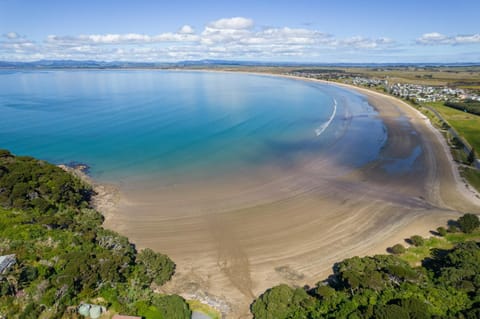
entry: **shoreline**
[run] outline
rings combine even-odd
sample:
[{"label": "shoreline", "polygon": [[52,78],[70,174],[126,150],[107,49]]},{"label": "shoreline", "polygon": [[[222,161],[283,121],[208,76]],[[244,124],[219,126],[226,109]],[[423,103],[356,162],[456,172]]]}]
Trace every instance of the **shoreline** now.
[{"label": "shoreline", "polygon": [[[257,72],[241,71],[201,69],[196,70],[180,69],[167,69],[165,70],[177,71],[181,72],[182,71],[230,73],[237,73],[264,76],[269,76],[295,80],[309,82],[331,85],[351,90],[366,96],[374,95],[393,100],[408,109],[417,113],[419,117],[425,120],[426,124],[436,136],[438,140],[442,145],[452,167],[452,171],[459,191],[469,194],[469,200],[480,206],[480,193],[475,189],[462,177],[460,175],[459,171],[460,165],[454,160],[447,142],[439,130],[435,128],[428,118],[418,110],[401,99],[388,94],[349,84],[325,80],[308,78],[290,75],[265,72]],[[378,111],[378,106],[373,103],[368,99],[370,105]]]},{"label": "shoreline", "polygon": [[[116,206],[107,206],[108,211],[99,210],[105,217],[104,227],[113,229],[129,237],[138,247],[149,247],[167,254],[178,264],[177,275],[159,291],[203,298],[223,307],[226,317],[249,318],[248,306],[254,298],[271,286],[282,282],[300,286],[311,284],[328,276],[334,263],[348,257],[385,253],[385,248],[415,234],[427,236],[429,230],[458,215],[455,211],[476,206],[464,204],[465,196],[459,175],[443,137],[419,111],[402,101],[378,92],[339,83],[275,74],[240,72],[254,75],[271,76],[336,85],[363,94],[376,110],[387,128],[388,138],[381,158],[343,177],[316,181],[315,189],[265,205],[237,210],[226,210],[215,213],[202,212],[199,216],[180,218],[165,215],[159,216],[143,207],[141,202],[132,201],[129,209],[136,208],[134,217],[118,211],[118,205],[124,206],[129,194],[116,193]],[[381,170],[390,157],[402,158],[409,155],[415,143],[420,143],[424,149],[418,164],[426,173],[392,177]],[[409,135],[397,120],[398,114],[405,116],[411,128],[419,132],[418,136]],[[312,179],[309,171],[305,170],[294,181]],[[235,71],[208,70],[211,72],[223,72],[240,73]],[[453,198],[452,207],[444,204]],[[142,225],[138,216],[146,218]],[[204,72],[203,70],[180,70]]]},{"label": "shoreline", "polygon": [[102,183],[97,181],[85,172],[81,165],[72,167],[65,164],[59,164],[57,166],[75,176],[91,187],[93,192],[90,203],[94,209],[101,213],[104,216],[105,220],[114,218],[116,210],[121,199],[120,189],[113,184]]}]

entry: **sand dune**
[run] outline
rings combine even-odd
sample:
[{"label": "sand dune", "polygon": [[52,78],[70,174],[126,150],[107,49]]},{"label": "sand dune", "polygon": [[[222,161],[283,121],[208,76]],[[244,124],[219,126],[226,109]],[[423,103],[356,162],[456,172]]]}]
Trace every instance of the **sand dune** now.
[{"label": "sand dune", "polygon": [[[328,276],[334,263],[350,256],[384,253],[386,248],[414,234],[428,235],[428,231],[445,224],[448,219],[455,218],[463,211],[480,213],[480,200],[465,188],[454,167],[445,142],[422,115],[399,100],[369,91],[349,87],[366,95],[383,120],[388,132],[388,139],[377,160],[360,169],[348,170],[335,163],[335,157],[301,161],[289,170],[272,167],[245,177],[239,176],[234,180],[220,180],[203,184],[175,185],[168,189],[124,189],[118,208],[113,214],[108,214],[105,225],[127,236],[140,247],[149,247],[170,255],[177,265],[176,276],[160,290],[208,301],[222,310],[228,318],[250,318],[249,306],[253,299],[271,286],[281,283],[297,285],[312,285]],[[338,145],[338,156],[349,145]]]}]

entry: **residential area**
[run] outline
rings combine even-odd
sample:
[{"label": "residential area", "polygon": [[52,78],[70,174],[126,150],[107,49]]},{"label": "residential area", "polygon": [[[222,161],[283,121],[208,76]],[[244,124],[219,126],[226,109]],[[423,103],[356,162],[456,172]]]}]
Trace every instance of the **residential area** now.
[{"label": "residential area", "polygon": [[389,81],[388,76],[386,79],[372,78],[357,75],[359,74],[346,72],[342,70],[300,70],[285,73],[288,75],[328,81],[332,81],[372,88],[379,88],[393,95],[406,99],[415,100],[422,103],[428,102],[451,101],[456,101],[469,100],[480,101],[480,94],[475,93],[461,88],[456,88],[445,86],[438,86],[424,85],[412,83],[401,83]]}]

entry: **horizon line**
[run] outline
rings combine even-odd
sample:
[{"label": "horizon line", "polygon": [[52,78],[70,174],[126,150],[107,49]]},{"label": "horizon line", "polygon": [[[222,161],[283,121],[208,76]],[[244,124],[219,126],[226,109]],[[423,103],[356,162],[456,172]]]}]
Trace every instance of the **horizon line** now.
[{"label": "horizon line", "polygon": [[70,65],[77,64],[79,65],[91,63],[110,65],[115,64],[120,67],[118,64],[129,64],[133,65],[137,64],[164,65],[174,65],[185,64],[196,65],[200,64],[215,65],[229,64],[243,66],[263,65],[264,66],[287,66],[289,65],[294,66],[298,65],[309,66],[315,66],[326,65],[330,66],[351,65],[380,65],[378,66],[386,65],[391,66],[400,65],[404,66],[413,65],[424,65],[433,66],[437,65],[446,66],[480,66],[480,62],[474,62],[470,61],[464,62],[413,62],[409,61],[401,62],[337,62],[293,61],[283,61],[241,60],[215,59],[182,60],[174,61],[150,61],[110,60],[112,61],[104,60],[87,59],[85,60],[61,59],[42,59],[40,60],[25,61],[5,60],[0,60],[0,68],[7,66],[1,64],[24,65],[29,65],[48,66],[47,63],[53,64],[58,63],[69,63]]}]

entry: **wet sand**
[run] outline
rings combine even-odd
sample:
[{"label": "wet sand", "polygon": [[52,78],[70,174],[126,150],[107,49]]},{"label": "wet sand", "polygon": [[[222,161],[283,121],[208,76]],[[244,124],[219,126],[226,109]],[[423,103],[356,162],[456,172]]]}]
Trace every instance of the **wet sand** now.
[{"label": "wet sand", "polygon": [[352,170],[338,164],[336,160],[350,145],[335,145],[335,156],[302,160],[287,169],[272,166],[248,175],[199,183],[185,184],[153,189],[139,185],[123,186],[117,209],[106,215],[105,226],[126,235],[139,247],[148,247],[167,254],[176,262],[177,270],[173,279],[159,290],[207,302],[222,311],[226,318],[250,318],[249,307],[251,302],[268,288],[281,283],[303,286],[312,285],[328,276],[334,263],[348,257],[384,253],[386,248],[414,234],[428,236],[430,231],[465,212],[480,213],[480,200],[466,189],[456,171],[444,140],[423,115],[399,100],[367,90],[349,87],[365,95],[377,110],[388,132],[388,139],[378,159],[361,168]]}]

